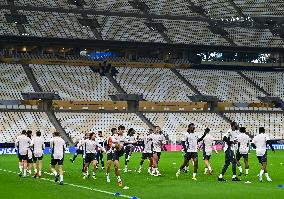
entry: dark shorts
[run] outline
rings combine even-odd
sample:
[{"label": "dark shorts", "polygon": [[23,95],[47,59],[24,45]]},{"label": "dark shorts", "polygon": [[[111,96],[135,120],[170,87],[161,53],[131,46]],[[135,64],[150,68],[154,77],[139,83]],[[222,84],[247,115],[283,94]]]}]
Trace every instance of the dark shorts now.
[{"label": "dark shorts", "polygon": [[59,159],[53,159],[52,157],[50,165],[51,164],[53,166],[58,165],[56,164],[60,165],[63,165],[64,159],[65,158]]},{"label": "dark shorts", "polygon": [[78,149],[77,149],[75,153],[78,155],[80,154],[83,155],[84,154],[84,150]]},{"label": "dark shorts", "polygon": [[30,164],[33,163],[33,159],[31,158],[32,159],[28,159],[27,162],[28,163]]},{"label": "dark shorts", "polygon": [[33,162],[35,162],[39,160],[42,160],[43,158],[43,156],[37,157],[33,156]]},{"label": "dark shorts", "polygon": [[151,153],[142,153],[142,159],[144,159],[144,160],[148,158],[152,158],[153,154]]},{"label": "dark shorts", "polygon": [[121,150],[119,151],[114,151],[107,153],[107,160],[116,161],[114,160],[119,160],[119,157],[123,156],[124,152],[125,151]]},{"label": "dark shorts", "polygon": [[157,152],[153,151],[153,156],[155,153],[158,157],[159,159],[161,155],[161,152]]},{"label": "dark shorts", "polygon": [[127,157],[131,152],[132,148],[131,146],[130,146],[126,146],[124,152]]},{"label": "dark shorts", "polygon": [[248,154],[240,154],[238,151],[236,154],[236,160],[239,161],[243,156],[244,159],[248,159]]},{"label": "dark shorts", "polygon": [[84,162],[85,164],[90,163],[95,160],[96,160],[96,154],[94,153],[89,153],[85,154],[85,157]]},{"label": "dark shorts", "polygon": [[24,160],[28,160],[28,155],[27,154],[25,155],[18,154],[18,157],[20,161]]},{"label": "dark shorts", "polygon": [[267,162],[267,154],[266,153],[262,156],[257,156],[259,163],[261,164],[265,162]]},{"label": "dark shorts", "polygon": [[208,160],[209,161],[211,157],[211,155],[207,155],[205,151],[203,153],[203,160]]},{"label": "dark shorts", "polygon": [[185,152],[184,158],[189,161],[190,159],[194,159],[198,158],[198,153],[196,152],[187,152],[186,154]]}]

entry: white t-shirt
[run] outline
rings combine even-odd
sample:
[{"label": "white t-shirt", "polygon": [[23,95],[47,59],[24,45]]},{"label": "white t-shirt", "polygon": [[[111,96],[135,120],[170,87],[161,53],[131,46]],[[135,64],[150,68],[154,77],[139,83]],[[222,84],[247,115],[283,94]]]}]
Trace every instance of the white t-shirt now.
[{"label": "white t-shirt", "polygon": [[33,151],[35,157],[41,157],[43,155],[43,151],[45,147],[44,143],[44,139],[42,137],[38,137],[38,136],[32,139],[32,145],[31,143]]},{"label": "white t-shirt", "polygon": [[153,151],[156,152],[161,152],[161,149],[162,143],[164,140],[164,136],[159,134],[154,134],[154,133],[150,135],[150,136],[152,140]]},{"label": "white t-shirt", "polygon": [[90,153],[96,154],[95,153],[97,152],[97,148],[102,148],[102,147],[99,143],[98,141],[91,140],[89,139],[85,139],[87,140],[83,140],[80,144],[79,147],[83,146],[85,153],[85,154]]},{"label": "white t-shirt", "polygon": [[257,135],[253,138],[252,143],[254,143],[256,146],[256,155],[259,156],[263,156],[266,152],[266,142],[270,139],[268,135],[264,133],[262,133]]},{"label": "white t-shirt", "polygon": [[52,155],[53,159],[60,160],[64,157],[64,154],[66,147],[65,141],[60,137],[56,136],[57,137],[53,137],[50,141],[50,146],[52,150]]},{"label": "white t-shirt", "polygon": [[15,147],[18,148],[18,151],[20,155],[28,155],[28,150],[31,144],[31,139],[25,135],[21,134],[23,135],[18,136],[15,143]]},{"label": "white t-shirt", "polygon": [[237,140],[239,144],[239,146],[238,150],[240,154],[248,154],[249,150],[249,147],[250,137],[244,133],[240,133],[237,137]]},{"label": "white t-shirt", "polygon": [[197,152],[198,150],[198,143],[197,143],[199,138],[198,137],[195,133],[186,133],[185,136],[184,140],[185,140],[187,147],[186,152]]},{"label": "white t-shirt", "polygon": [[125,142],[127,143],[126,146],[128,146],[132,147],[133,145],[136,141],[136,140],[135,136],[131,136],[127,135],[126,137],[125,135]]},{"label": "white t-shirt", "polygon": [[110,136],[108,139],[108,145],[109,149],[108,151],[110,152],[115,150],[115,146],[116,144],[120,144],[121,147],[123,147],[125,140],[125,136],[123,135],[113,135],[115,136]]},{"label": "white t-shirt", "polygon": [[211,134],[207,134],[203,139],[203,150],[206,154],[207,155],[212,155],[212,146],[214,142],[214,138]]},{"label": "white t-shirt", "polygon": [[[238,137],[239,131],[237,130],[233,131],[232,129],[229,129],[225,135],[223,135],[230,139],[230,141],[236,141],[237,139],[237,135]],[[232,144],[231,146],[231,150],[235,152],[237,149],[237,144]],[[225,152],[228,148],[228,146],[226,142],[224,146],[224,150]]]},{"label": "white t-shirt", "polygon": [[152,149],[152,137],[151,136],[152,134],[148,135],[147,135],[143,138],[144,144],[144,148],[143,153],[152,153],[153,152]]}]

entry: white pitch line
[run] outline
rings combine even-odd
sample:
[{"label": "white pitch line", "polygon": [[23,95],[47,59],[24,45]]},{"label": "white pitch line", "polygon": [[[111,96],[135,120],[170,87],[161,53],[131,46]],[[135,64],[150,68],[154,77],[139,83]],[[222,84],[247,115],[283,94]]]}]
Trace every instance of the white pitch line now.
[{"label": "white pitch line", "polygon": [[[64,181],[64,185],[67,185],[75,187],[84,189],[92,191],[94,191],[107,194],[115,196],[115,193],[111,192],[98,189],[82,186],[83,185],[78,185],[70,183],[65,183]],[[0,171],[8,172],[9,173],[18,174],[17,172],[11,171],[5,169],[1,169],[0,167]],[[53,182],[55,181],[50,179],[44,178],[38,178],[45,181]],[[121,194],[122,195],[117,195],[120,197],[129,198],[129,199],[133,197],[131,196],[129,196]],[[46,173],[48,172],[43,172]],[[139,199],[138,197],[137,199]]]}]

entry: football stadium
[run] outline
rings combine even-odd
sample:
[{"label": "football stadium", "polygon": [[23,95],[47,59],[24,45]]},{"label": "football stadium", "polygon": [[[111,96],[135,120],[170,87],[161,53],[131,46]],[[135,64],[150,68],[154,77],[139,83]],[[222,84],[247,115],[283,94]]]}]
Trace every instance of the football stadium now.
[{"label": "football stadium", "polygon": [[0,0],[0,198],[13,199],[28,199],[35,198],[48,199],[85,198],[108,199],[115,198],[142,199],[228,198],[263,199],[280,199],[284,193],[284,0]]}]

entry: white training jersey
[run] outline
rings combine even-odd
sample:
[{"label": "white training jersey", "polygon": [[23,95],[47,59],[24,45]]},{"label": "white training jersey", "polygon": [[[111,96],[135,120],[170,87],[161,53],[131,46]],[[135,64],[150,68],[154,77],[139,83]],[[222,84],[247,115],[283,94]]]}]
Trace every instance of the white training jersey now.
[{"label": "white training jersey", "polygon": [[[96,154],[95,153],[97,152],[97,148],[102,148],[102,147],[99,143],[99,142],[94,140],[86,139],[87,140],[83,140],[80,144],[81,144],[81,146],[83,146],[85,153],[85,154],[90,153]],[[80,147],[80,145],[78,146]]]},{"label": "white training jersey", "polygon": [[64,154],[66,147],[65,141],[60,137],[56,136],[56,137],[51,138],[50,142],[50,146],[52,151],[52,157],[53,159],[57,159],[59,160],[64,158]]},{"label": "white training jersey", "polygon": [[136,140],[135,136],[130,136],[129,135],[125,136],[126,147],[127,146],[128,146],[132,147],[133,145],[136,141]]},{"label": "white training jersey", "polygon": [[[230,139],[230,141],[237,141],[237,137],[239,133],[239,131],[237,130],[233,131],[232,129],[229,129],[225,135],[223,135]],[[235,152],[236,152],[237,148],[237,144],[232,144],[231,146],[231,150]],[[225,152],[228,148],[228,146],[226,142],[224,146],[224,150]]]},{"label": "white training jersey", "polygon": [[237,140],[239,144],[238,150],[240,154],[248,154],[249,150],[249,146],[250,138],[247,134],[243,133],[241,133],[237,136]]},{"label": "white training jersey", "polygon": [[187,147],[185,152],[197,152],[198,150],[198,136],[194,133],[187,133],[184,135],[185,137],[184,139],[186,143],[186,147]]},{"label": "white training jersey", "polygon": [[203,150],[206,154],[207,155],[212,155],[212,146],[214,142],[214,137],[210,134],[208,133],[203,139]]},{"label": "white training jersey", "polygon": [[29,146],[28,151],[28,159],[32,159],[33,155],[31,148]]},{"label": "white training jersey", "polygon": [[32,139],[32,145],[31,143],[32,147],[33,153],[35,157],[41,157],[43,155],[43,151],[45,147],[44,140],[42,137],[38,137],[38,136]]},{"label": "white training jersey", "polygon": [[164,136],[159,134],[154,134],[154,133],[150,135],[150,136],[152,140],[152,145],[153,149],[152,147],[153,152],[161,152],[161,149],[162,143],[164,140]]},{"label": "white training jersey", "polygon": [[153,152],[152,149],[152,137],[151,136],[152,134],[148,135],[147,135],[143,138],[144,144],[144,148],[143,153],[152,153]]},{"label": "white training jersey", "polygon": [[105,141],[106,141],[104,137],[96,137],[96,141],[103,147],[105,146]]},{"label": "white training jersey", "polygon": [[115,145],[118,144],[119,144],[122,148],[125,142],[125,136],[123,135],[113,135],[115,136],[110,136],[108,139],[108,151],[110,152],[115,150]]},{"label": "white training jersey", "polygon": [[262,133],[257,135],[253,138],[252,143],[254,143],[256,147],[256,154],[257,156],[261,156],[265,155],[266,151],[266,144],[267,146],[266,142],[270,139],[268,135],[264,133]]},{"label": "white training jersey", "polygon": [[31,139],[25,135],[21,134],[23,135],[18,136],[15,143],[15,147],[18,148],[18,151],[20,155],[28,155],[28,150],[31,144]]}]

